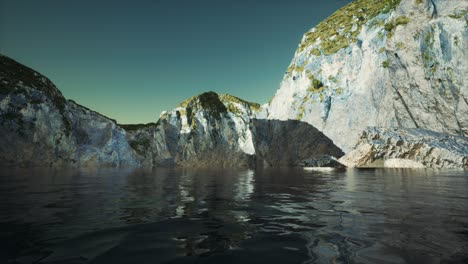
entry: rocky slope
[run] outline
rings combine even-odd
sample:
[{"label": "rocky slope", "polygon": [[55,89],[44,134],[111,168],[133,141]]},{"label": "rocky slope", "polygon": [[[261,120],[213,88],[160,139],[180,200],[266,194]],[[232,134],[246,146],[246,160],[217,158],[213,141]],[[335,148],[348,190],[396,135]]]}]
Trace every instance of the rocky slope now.
[{"label": "rocky slope", "polygon": [[411,129],[395,128],[368,128],[361,136],[358,146],[339,160],[348,167],[413,167],[450,168],[461,168],[468,169],[468,138],[460,136],[444,134],[422,129],[415,128]]},{"label": "rocky slope", "polygon": [[464,135],[468,134],[468,93],[467,76],[468,4],[466,0],[449,1],[441,0],[358,0],[341,9],[306,33],[301,42],[278,90],[268,106],[268,118],[281,120],[296,119],[314,125],[346,152],[350,151],[358,142],[361,132],[369,126],[423,128],[445,133]]},{"label": "rocky slope", "polygon": [[135,158],[125,138],[125,131],[118,126],[114,121],[64,98],[60,92],[49,79],[7,57],[0,55],[0,135],[0,165],[44,166],[75,165],[135,165],[139,162]]}]

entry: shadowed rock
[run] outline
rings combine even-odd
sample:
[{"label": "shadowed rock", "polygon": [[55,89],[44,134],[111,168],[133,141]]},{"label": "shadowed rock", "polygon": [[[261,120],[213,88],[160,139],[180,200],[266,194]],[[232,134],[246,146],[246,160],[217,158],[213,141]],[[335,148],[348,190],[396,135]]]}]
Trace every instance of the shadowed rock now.
[{"label": "shadowed rock", "polygon": [[279,120],[268,120],[254,119],[252,123],[254,138],[254,143],[257,154],[257,164],[268,166],[298,166],[300,162],[307,159],[324,155],[331,155],[339,158],[344,154],[334,143],[321,132],[309,124],[294,120],[281,121]]}]

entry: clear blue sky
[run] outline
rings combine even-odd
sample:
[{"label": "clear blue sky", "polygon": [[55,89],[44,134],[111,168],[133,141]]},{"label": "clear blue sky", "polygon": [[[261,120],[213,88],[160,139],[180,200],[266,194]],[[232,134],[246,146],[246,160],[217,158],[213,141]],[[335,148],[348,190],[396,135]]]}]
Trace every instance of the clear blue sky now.
[{"label": "clear blue sky", "polygon": [[0,52],[40,72],[50,78],[66,97],[123,123],[143,123],[156,121],[161,111],[171,109],[186,98],[205,91],[229,93],[247,100],[262,103],[267,102],[274,94],[301,38],[303,33],[339,8],[347,4],[350,0],[155,0],[122,1],[57,0],[0,0]]}]

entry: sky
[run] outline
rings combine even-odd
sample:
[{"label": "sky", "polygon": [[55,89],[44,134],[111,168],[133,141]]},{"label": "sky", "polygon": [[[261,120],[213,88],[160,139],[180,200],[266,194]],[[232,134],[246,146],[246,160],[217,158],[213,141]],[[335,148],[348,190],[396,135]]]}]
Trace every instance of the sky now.
[{"label": "sky", "polygon": [[304,33],[351,0],[163,0],[108,1],[84,0],[79,1],[49,0],[0,0],[0,53],[10,57],[50,78],[66,97],[116,120],[122,124],[156,122],[161,111],[173,109],[178,103],[189,97],[207,91],[232,94],[246,100],[261,103],[267,102],[275,93]]}]

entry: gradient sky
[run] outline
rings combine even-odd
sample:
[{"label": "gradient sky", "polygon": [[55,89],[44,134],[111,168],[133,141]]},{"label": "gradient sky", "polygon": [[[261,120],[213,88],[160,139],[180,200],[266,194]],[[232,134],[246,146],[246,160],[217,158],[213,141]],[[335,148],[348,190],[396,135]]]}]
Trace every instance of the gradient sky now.
[{"label": "gradient sky", "polygon": [[137,123],[156,122],[161,111],[174,108],[176,104],[191,96],[210,90],[221,93],[229,93],[250,101],[265,103],[273,96],[304,32],[351,0],[152,0],[126,1],[0,0],[0,52],[38,71],[51,79],[66,97],[116,120],[120,123]]}]

